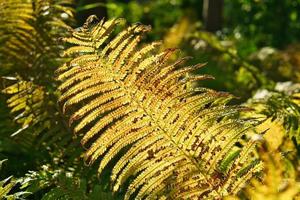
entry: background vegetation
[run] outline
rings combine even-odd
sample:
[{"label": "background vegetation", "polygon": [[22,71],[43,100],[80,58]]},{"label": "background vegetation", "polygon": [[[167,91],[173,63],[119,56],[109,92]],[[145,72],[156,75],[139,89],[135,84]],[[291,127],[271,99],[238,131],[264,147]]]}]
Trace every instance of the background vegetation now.
[{"label": "background vegetation", "polygon": [[300,0],[294,0],[226,0],[222,1],[192,0],[161,0],[157,1],[139,0],[118,1],[114,0],[78,0],[74,2],[70,0],[41,1],[37,0],[14,0],[8,1],[0,0],[0,73],[1,77],[0,118],[0,181],[0,198],[9,199],[124,199],[125,189],[115,193],[111,193],[110,170],[114,163],[109,164],[101,176],[97,176],[98,164],[87,166],[83,158],[84,149],[80,143],[81,135],[74,135],[61,109],[61,105],[57,103],[60,93],[56,90],[59,84],[55,79],[55,70],[69,60],[62,55],[67,46],[60,39],[69,35],[71,27],[79,30],[89,15],[95,15],[109,19],[123,17],[130,24],[138,22],[152,27],[152,31],[145,36],[142,43],[149,43],[155,40],[162,40],[163,48],[180,48],[180,57],[189,56],[194,57],[186,64],[207,63],[205,67],[197,70],[195,74],[210,74],[216,79],[201,81],[199,86],[232,93],[237,97],[229,102],[230,105],[241,104],[252,109],[251,113],[241,114],[243,118],[256,118],[259,122],[255,129],[264,136],[253,135],[255,139],[263,142],[257,149],[256,154],[265,164],[262,174],[251,180],[238,196],[228,196],[227,199],[299,199],[300,115]]}]

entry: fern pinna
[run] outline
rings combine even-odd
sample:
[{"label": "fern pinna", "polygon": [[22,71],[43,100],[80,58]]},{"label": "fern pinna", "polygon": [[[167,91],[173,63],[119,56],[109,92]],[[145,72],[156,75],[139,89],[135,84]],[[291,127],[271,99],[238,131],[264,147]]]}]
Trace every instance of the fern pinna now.
[{"label": "fern pinna", "polygon": [[200,80],[211,78],[207,75],[190,75],[194,70],[204,66],[200,64],[186,67],[182,64],[189,58],[182,58],[171,64],[168,58],[175,53],[176,49],[168,49],[162,52],[154,52],[161,43],[153,42],[142,47],[138,46],[144,34],[149,31],[150,27],[138,24],[131,25],[114,37],[110,37],[116,26],[125,20],[120,19],[104,20],[99,21],[95,16],[91,16],[83,26],[74,30],[71,37],[62,39],[72,45],[64,54],[74,58],[58,69],[58,79],[62,82],[58,89],[62,92],[59,102],[63,102],[63,112],[70,112],[70,125],[74,127],[74,132],[83,135],[82,144],[89,146],[84,156],[90,164],[101,158],[99,173],[114,159],[114,163],[111,172],[111,179],[113,183],[113,190],[117,191],[123,185],[129,184],[125,195],[125,199],[133,198],[138,199],[188,199],[221,198],[229,194],[236,194],[253,175],[261,170],[261,163],[252,155],[256,140],[250,140],[242,145],[236,145],[251,127],[251,121],[235,117],[244,107],[225,105],[233,97],[229,94],[203,88],[192,87],[190,83]]}]

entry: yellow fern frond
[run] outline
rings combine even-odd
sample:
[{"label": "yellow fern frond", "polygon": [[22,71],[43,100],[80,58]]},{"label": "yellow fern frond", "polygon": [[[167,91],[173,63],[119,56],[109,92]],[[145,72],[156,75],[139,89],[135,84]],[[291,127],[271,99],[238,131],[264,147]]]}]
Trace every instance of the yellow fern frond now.
[{"label": "yellow fern frond", "polygon": [[288,163],[289,161],[285,158],[277,151],[274,152],[270,151],[270,146],[265,142],[260,149],[260,155],[263,162],[263,174],[259,178],[255,177],[251,179],[250,184],[245,188],[245,192],[250,199],[257,200],[263,199],[270,200],[290,200],[299,198],[300,192],[300,185],[296,177],[295,173],[290,173],[295,169],[289,169]]},{"label": "yellow fern frond", "polygon": [[[1,46],[0,51],[5,56],[1,57],[2,66],[11,70],[22,69],[31,70],[36,68],[46,70],[46,64],[45,59],[47,60],[52,54],[55,58],[59,57],[53,55],[59,55],[60,47],[56,43],[57,38],[64,36],[66,36],[65,31],[71,28],[65,23],[68,22],[72,23],[73,19],[73,9],[71,8],[72,0],[61,0],[53,2],[49,0],[30,0],[26,1],[20,0],[0,0],[0,29],[1,35],[5,35],[5,39],[0,41]],[[11,60],[13,60],[15,65],[11,66]],[[43,60],[43,62],[31,62],[34,60],[39,61]]]},{"label": "yellow fern frond", "polygon": [[[114,185],[113,190],[117,191],[132,176],[134,177],[128,187],[125,197],[127,199],[134,195],[139,199],[167,198],[172,199],[219,198],[231,194],[236,194],[249,179],[256,173],[261,170],[260,163],[256,158],[249,159],[256,142],[248,139],[245,145],[238,147],[236,145],[252,126],[252,121],[237,119],[236,116],[239,112],[248,109],[238,106],[229,106],[225,104],[234,96],[224,93],[202,88],[187,87],[192,82],[212,78],[208,75],[194,76],[186,76],[204,65],[202,64],[186,67],[182,65],[187,58],[180,59],[174,63],[170,61],[170,57],[175,53],[177,49],[168,49],[160,53],[153,53],[159,44],[155,42],[140,48],[139,44],[144,33],[148,31],[150,27],[138,24],[130,26],[114,37],[111,36],[114,28],[120,21],[113,19],[106,22],[102,21],[95,25],[96,17],[92,16],[87,20],[82,29],[73,31],[73,36],[64,40],[74,45],[65,54],[74,56],[73,60],[58,69],[58,79],[62,82],[59,88],[62,94],[60,100],[63,104],[63,110],[71,113],[70,124],[75,123],[74,131],[79,134],[83,133],[82,143],[88,146],[85,156],[88,163],[92,163],[101,158],[98,170],[100,174],[114,158],[118,158],[112,170],[111,178]],[[221,162],[225,156],[227,162]],[[234,156],[229,156],[234,152]]]}]

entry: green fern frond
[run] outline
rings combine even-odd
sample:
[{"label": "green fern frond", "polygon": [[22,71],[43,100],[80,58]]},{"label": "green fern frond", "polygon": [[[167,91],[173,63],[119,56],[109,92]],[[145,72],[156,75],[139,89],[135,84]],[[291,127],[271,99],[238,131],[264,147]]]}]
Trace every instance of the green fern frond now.
[{"label": "green fern frond", "polygon": [[[43,88],[35,85],[31,82],[21,80],[16,83],[4,89],[2,93],[10,95],[10,97],[7,101],[7,106],[11,109],[11,113],[15,115],[14,120],[18,123],[22,125],[22,128],[12,135],[13,136],[21,132],[19,131],[24,130],[30,126],[33,126],[38,123],[42,121],[47,115],[46,111],[42,109],[44,105],[45,96],[45,92]],[[47,126],[44,127],[47,128]]]},{"label": "green fern frond", "polygon": [[295,83],[288,82],[283,83],[277,83],[274,91],[260,90],[256,93],[252,99],[250,99],[247,105],[253,107],[255,107],[257,112],[263,114],[264,116],[272,121],[276,120],[280,122],[280,123],[284,128],[287,135],[298,144],[300,143],[300,99],[299,101],[300,95],[300,85]]},{"label": "green fern frond", "polygon": [[[225,164],[221,161],[237,149],[236,144],[251,128],[253,122],[235,118],[239,112],[247,109],[237,106],[229,106],[225,104],[234,97],[232,95],[203,88],[192,88],[187,86],[192,82],[212,77],[204,75],[187,78],[187,74],[204,65],[198,65],[186,67],[182,65],[186,59],[180,59],[174,63],[169,63],[169,56],[174,55],[175,49],[170,49],[156,53],[158,43],[147,44],[143,48],[138,47],[144,33],[150,31],[150,27],[138,24],[130,26],[116,36],[111,38],[111,32],[120,21],[116,19],[95,23],[96,18],[92,15],[80,30],[74,30],[72,36],[63,40],[74,45],[64,54],[75,55],[73,59],[57,70],[58,78],[62,83],[59,88],[62,94],[60,100],[63,104],[63,112],[71,112],[70,125],[74,125],[74,131],[79,134],[83,133],[82,144],[88,146],[85,157],[90,164],[102,158],[97,172],[101,173],[113,158],[119,158],[114,165],[111,176],[115,192],[128,181],[130,177],[134,177],[128,187],[125,197],[126,200],[133,196],[137,199],[167,198],[172,199],[221,198],[229,194],[236,194],[254,174],[261,170],[261,162],[252,163],[255,158],[249,159],[256,141],[250,139],[247,145],[241,147],[240,153],[232,158]],[[219,169],[226,166],[227,171],[223,172]]]},{"label": "green fern frond", "polygon": [[[11,176],[3,180],[0,180],[0,199],[6,199],[11,200],[18,199],[22,199],[27,196],[29,192],[24,191],[20,191],[16,192],[16,190],[15,190],[19,182],[19,181],[15,179]],[[7,161],[7,159],[5,160],[0,160],[0,169],[2,168],[2,164],[6,161]]]},{"label": "green fern frond", "polygon": [[[15,136],[22,132],[22,144],[44,144],[47,140],[47,145],[53,144],[59,141],[67,143],[66,138],[71,139],[66,130],[56,105],[57,97],[55,93],[56,85],[53,75],[55,69],[65,61],[60,57],[60,52],[63,47],[57,42],[58,38],[69,35],[68,29],[70,28],[66,23],[70,24],[74,21],[73,16],[72,0],[59,0],[55,1],[45,0],[0,0],[0,48],[1,70],[5,70],[5,74],[13,73],[17,73],[18,79],[14,83],[3,90],[3,93],[10,97],[7,102],[16,123],[21,124],[21,128],[11,135]],[[25,132],[30,132],[30,134],[25,134]]]},{"label": "green fern frond", "polygon": [[10,177],[4,180],[0,181],[0,199],[3,199],[12,198],[12,195],[8,195],[8,194],[12,189],[15,185],[16,184],[15,181],[11,181],[11,178],[13,177]]},{"label": "green fern frond", "polygon": [[[46,91],[44,87],[36,85],[29,81],[25,81],[21,79],[17,79],[17,82],[9,86],[2,90],[2,93],[8,95],[7,105],[10,109],[11,114],[13,117],[13,121],[22,126],[11,135],[16,141],[20,141],[20,144],[31,149],[33,145],[37,147],[40,145],[46,144],[50,146],[54,144],[56,145],[66,143],[72,139],[65,130],[64,126],[57,115],[55,109],[55,105],[48,93]],[[57,119],[52,117],[56,115]]]}]

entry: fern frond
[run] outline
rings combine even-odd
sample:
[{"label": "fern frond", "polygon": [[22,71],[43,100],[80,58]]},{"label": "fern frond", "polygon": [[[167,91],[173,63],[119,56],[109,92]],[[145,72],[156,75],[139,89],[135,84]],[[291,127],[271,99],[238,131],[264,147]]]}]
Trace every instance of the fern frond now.
[{"label": "fern frond", "polygon": [[260,179],[256,178],[252,178],[250,183],[245,190],[247,195],[251,199],[255,200],[262,199],[271,200],[275,199],[282,200],[287,200],[298,199],[300,192],[300,186],[296,179],[297,178],[292,175],[296,175],[289,172],[287,165],[287,160],[278,152],[274,152],[270,153],[269,149],[265,143],[261,149],[260,147],[260,153],[264,166],[263,175]]},{"label": "fern frond", "polygon": [[[74,30],[72,37],[63,40],[75,45],[65,52],[76,57],[57,70],[58,78],[62,83],[59,89],[62,94],[60,100],[63,104],[63,111],[71,113],[70,124],[75,123],[74,131],[79,134],[83,133],[82,144],[89,146],[85,156],[88,163],[92,163],[101,158],[98,173],[102,172],[112,159],[119,158],[113,166],[111,178],[116,192],[132,175],[134,179],[130,182],[125,196],[125,200],[135,195],[137,199],[166,198],[172,199],[191,198],[220,198],[229,194],[236,194],[253,175],[261,170],[260,162],[254,162],[256,158],[248,159],[253,150],[255,143],[250,139],[235,156],[229,156],[237,149],[236,144],[251,128],[252,122],[248,120],[240,120],[236,118],[238,113],[248,109],[238,106],[231,106],[225,105],[234,97],[229,94],[202,88],[193,88],[187,87],[191,82],[211,78],[207,75],[199,76],[188,76],[186,75],[203,66],[202,64],[186,67],[182,65],[187,58],[180,59],[174,63],[169,62],[170,55],[174,55],[175,49],[168,49],[162,52],[153,53],[159,43],[153,43],[140,48],[138,45],[144,33],[149,31],[149,27],[137,24],[130,26],[111,39],[111,34],[118,21],[114,19],[93,24],[95,17],[91,16],[80,30]],[[224,157],[228,159],[226,163],[222,162]]]},{"label": "fern frond", "polygon": [[[61,1],[61,0],[53,2],[48,0],[43,1],[39,0],[31,0],[27,1],[19,0],[0,0],[0,31],[1,35],[5,36],[5,40],[0,40],[1,47],[0,50],[0,54],[2,66],[12,71],[17,70],[28,70],[32,73],[36,73],[33,69],[46,70],[50,73],[51,70],[46,65],[52,58],[55,64],[54,60],[58,57],[61,46],[56,43],[57,38],[68,35],[64,33],[70,28],[66,23],[73,23],[73,11],[71,7],[72,0]],[[13,60],[14,65],[10,66]]]},{"label": "fern frond", "polygon": [[[22,137],[25,144],[45,144],[47,140],[49,146],[59,141],[64,143],[66,138],[72,139],[67,133],[66,128],[60,120],[58,109],[56,108],[57,94],[54,93],[56,86],[53,76],[54,71],[64,60],[61,59],[60,54],[62,47],[57,41],[58,38],[67,36],[69,27],[67,23],[73,24],[73,17],[72,0],[59,0],[55,1],[45,0],[0,0],[0,38],[4,37],[6,38],[0,41],[0,51],[1,67],[11,73],[17,73],[18,80],[1,92],[8,95],[7,106],[11,109],[11,113],[17,123],[21,125],[21,128],[11,135],[18,139]],[[58,131],[60,134],[53,134]]]},{"label": "fern frond", "polygon": [[11,96],[7,101],[8,107],[11,108],[11,113],[17,116],[13,119],[21,124],[23,129],[35,124],[48,114],[43,112],[41,109],[44,106],[43,103],[45,96],[45,92],[43,88],[35,85],[31,82],[23,81],[22,80],[6,88],[2,92],[5,94],[10,94]]},{"label": "fern frond", "polygon": [[14,195],[10,195],[8,194],[16,184],[17,183],[13,180],[10,180],[13,178],[11,177],[8,178],[0,181],[0,197],[1,199],[14,198]]},{"label": "fern frond", "polygon": [[[261,114],[267,118],[272,121],[276,120],[284,128],[287,135],[299,145],[300,139],[300,103],[299,99],[300,85],[296,83],[286,82],[284,83],[277,83],[274,91],[260,90],[255,94],[253,98],[248,101],[248,106],[255,107],[257,112]],[[263,96],[260,94],[266,94]]]},{"label": "fern frond", "polygon": [[[67,142],[71,139],[67,132],[63,131],[64,127],[61,122],[58,121],[58,119],[53,119],[53,112],[55,116],[55,110],[53,110],[53,102],[50,97],[45,88],[41,86],[36,85],[30,81],[26,81],[19,78],[17,78],[17,82],[9,86],[2,90],[2,93],[8,95],[7,105],[10,109],[10,114],[14,117],[13,119],[16,123],[21,125],[21,127],[10,135],[17,140],[21,140],[21,144],[25,147],[32,148],[32,146],[37,147],[47,142],[47,145],[51,146],[57,142]],[[64,141],[65,138],[68,138],[68,141]]]}]

